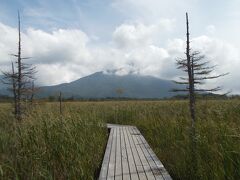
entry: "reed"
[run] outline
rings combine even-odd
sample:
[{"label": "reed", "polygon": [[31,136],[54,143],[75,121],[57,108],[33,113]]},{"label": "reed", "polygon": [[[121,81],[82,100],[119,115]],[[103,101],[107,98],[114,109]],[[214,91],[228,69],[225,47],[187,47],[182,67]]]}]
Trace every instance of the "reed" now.
[{"label": "reed", "polygon": [[197,159],[198,175],[191,174],[192,164],[190,155],[190,129],[191,123],[188,110],[188,102],[184,101],[122,101],[90,102],[79,102],[63,103],[63,113],[60,117],[57,104],[53,103],[42,103],[33,108],[21,123],[14,123],[14,117],[11,116],[11,109],[9,104],[0,104],[0,178],[7,179],[93,179],[97,177],[105,149],[107,138],[107,134],[106,123],[115,123],[136,125],[143,134],[161,161],[174,179],[194,179],[198,177],[201,179],[240,179],[240,100],[220,100],[202,101],[197,102],[197,117],[196,122],[197,144]]}]

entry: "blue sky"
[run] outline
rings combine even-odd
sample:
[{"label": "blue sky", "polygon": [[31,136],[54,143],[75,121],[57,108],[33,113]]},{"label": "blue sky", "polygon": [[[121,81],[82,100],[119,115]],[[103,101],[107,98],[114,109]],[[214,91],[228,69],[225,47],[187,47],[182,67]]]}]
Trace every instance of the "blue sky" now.
[{"label": "blue sky", "polygon": [[8,69],[11,60],[8,54],[16,51],[16,43],[17,11],[20,11],[22,20],[23,52],[26,56],[34,57],[28,62],[36,65],[38,69],[37,79],[39,83],[48,85],[71,81],[98,71],[103,71],[109,69],[119,69],[119,76],[133,70],[142,75],[150,75],[166,79],[175,79],[182,73],[176,70],[175,61],[176,57],[184,56],[185,28],[185,11],[189,12],[192,43],[192,48],[202,51],[213,63],[219,65],[216,72],[230,72],[229,76],[213,83],[222,85],[236,92],[240,92],[240,85],[232,82],[240,78],[238,71],[240,67],[240,39],[238,35],[240,31],[240,0],[170,0],[166,1],[160,0],[0,0],[0,39],[0,69]]},{"label": "blue sky", "polygon": [[[121,1],[117,0],[1,0],[0,7],[0,21],[5,24],[9,25],[13,27],[17,25],[16,18],[17,11],[20,10],[24,21],[23,26],[25,28],[31,27],[44,30],[49,32],[55,29],[62,28],[79,28],[91,36],[97,36],[103,40],[109,40],[111,32],[119,25],[125,22],[140,20],[147,24],[156,21],[157,18],[174,18],[183,27],[184,27],[184,14],[187,10],[190,14],[192,19],[192,26],[196,27],[192,33],[194,35],[199,35],[207,25],[212,24],[219,27],[218,34],[224,38],[225,32],[221,32],[221,29],[228,29],[240,22],[239,16],[239,12],[235,9],[238,4],[238,0],[231,0],[230,2],[226,0],[214,0],[210,1],[204,0],[189,0],[190,4],[185,7],[185,0],[180,2],[171,0],[167,3],[158,3],[162,0],[150,0],[149,4],[146,8],[143,6],[149,2],[141,0],[137,6],[138,1],[129,0],[129,2],[126,0]],[[178,36],[182,35],[184,28],[182,28],[177,30],[174,35]]]},{"label": "blue sky", "polygon": [[[170,0],[169,3],[158,3],[159,0],[150,0],[149,3],[145,10],[144,4],[148,4],[148,0],[140,0],[139,7],[135,6],[139,1],[128,0],[130,1],[124,0],[122,2],[119,0],[1,0],[0,9],[1,9],[0,18],[1,22],[14,27],[17,23],[16,18],[17,11],[20,10],[23,20],[24,20],[23,27],[32,27],[48,31],[60,28],[78,28],[91,35],[101,36],[102,39],[109,39],[108,35],[119,25],[125,22],[140,20],[146,23],[152,23],[158,18],[175,18],[184,28],[184,13],[188,11],[192,20],[192,26],[196,27],[192,33],[198,35],[200,34],[207,25],[212,24],[225,29],[228,24],[240,23],[240,19],[237,19],[236,14],[234,10],[238,0],[231,0],[230,2],[226,0],[214,0],[210,1],[206,0],[189,0],[190,3],[184,8],[185,4],[177,1]],[[183,29],[177,34],[181,35]],[[153,4],[159,5],[159,7]]]},{"label": "blue sky", "polygon": [[1,4],[1,8],[2,12],[0,17],[0,21],[7,24],[12,26],[16,26],[16,14],[19,9],[22,17],[24,21],[24,27],[26,28],[30,26],[36,28],[42,29],[46,31],[49,31],[60,28],[78,28],[86,32],[91,35],[101,35],[103,39],[107,38],[108,32],[113,31],[115,27],[119,24],[124,21],[123,15],[115,10],[111,4],[112,0],[9,0],[2,0]]}]

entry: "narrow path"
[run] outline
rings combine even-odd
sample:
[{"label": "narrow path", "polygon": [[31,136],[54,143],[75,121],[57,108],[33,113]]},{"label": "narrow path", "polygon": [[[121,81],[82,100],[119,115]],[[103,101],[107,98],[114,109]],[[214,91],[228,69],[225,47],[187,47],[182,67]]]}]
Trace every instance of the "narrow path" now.
[{"label": "narrow path", "polygon": [[100,173],[99,180],[170,180],[172,179],[166,170],[161,162],[157,157],[147,142],[138,129],[134,126],[126,126],[122,125],[108,124],[110,131],[109,137],[103,161]]}]

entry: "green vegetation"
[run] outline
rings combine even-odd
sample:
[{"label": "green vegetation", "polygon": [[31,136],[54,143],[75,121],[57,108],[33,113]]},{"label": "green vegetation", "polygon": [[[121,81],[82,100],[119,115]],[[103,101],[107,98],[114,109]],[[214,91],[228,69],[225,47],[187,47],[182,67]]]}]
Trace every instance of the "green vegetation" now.
[{"label": "green vegetation", "polygon": [[189,146],[190,140],[190,128],[191,124],[189,116],[187,101],[125,101],[91,102],[78,102],[64,103],[63,114],[62,119],[58,113],[58,107],[56,103],[43,103],[35,106],[22,123],[14,124],[14,120],[12,116],[9,104],[0,104],[0,175],[5,179],[18,177],[20,179],[94,179],[97,175],[103,156],[107,139],[107,131],[104,122],[136,125],[143,134],[174,179],[193,179],[198,176],[202,179],[240,179],[240,100],[212,100],[210,101],[198,101],[197,106],[197,120],[196,125],[197,135],[198,175],[189,174],[192,165]]},{"label": "green vegetation", "polygon": [[96,125],[102,121],[94,115],[95,110],[87,107],[77,108],[79,104],[69,105],[69,108],[65,108],[65,115],[61,118],[58,114],[58,107],[54,104],[47,103],[33,109],[30,115],[24,119],[22,123],[13,124],[13,117],[9,116],[10,112],[8,105],[1,105],[0,136],[0,178],[7,179],[55,179],[92,179],[97,175],[103,155],[107,138],[107,131],[106,127],[99,127]]}]

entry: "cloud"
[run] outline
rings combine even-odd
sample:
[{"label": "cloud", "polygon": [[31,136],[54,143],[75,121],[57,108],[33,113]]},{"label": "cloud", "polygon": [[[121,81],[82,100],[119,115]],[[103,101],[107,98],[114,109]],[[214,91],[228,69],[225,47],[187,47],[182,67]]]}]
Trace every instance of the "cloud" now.
[{"label": "cloud", "polygon": [[207,59],[210,60],[213,65],[217,65],[217,66],[214,72],[216,74],[228,73],[230,74],[225,77],[221,78],[211,81],[212,84],[223,86],[224,90],[227,91],[232,90],[234,94],[235,93],[240,93],[240,85],[239,83],[235,83],[237,79],[240,79],[239,69],[240,65],[240,49],[232,44],[216,38],[211,38],[207,36],[201,36],[193,39],[193,44],[196,50],[197,49],[198,49],[205,54],[206,54]]},{"label": "cloud", "polygon": [[147,25],[140,22],[128,23],[121,24],[121,25],[116,28],[113,34],[113,39],[117,46],[121,48],[129,48],[142,47],[144,46],[153,44],[160,40],[162,36],[164,36],[165,33],[169,33],[170,32],[174,29],[175,25],[175,21],[176,20],[172,19],[163,18],[158,21],[158,23]]},{"label": "cloud", "polygon": [[[87,67],[92,57],[90,50],[87,46],[88,46],[89,38],[85,33],[80,30],[74,29],[60,29],[49,33],[41,30],[37,30],[32,28],[28,28],[22,35],[22,46],[23,56],[32,58],[25,60],[27,64],[28,63],[36,65],[38,70],[38,76],[41,83],[49,84],[69,81],[79,76],[80,72],[76,74],[76,70],[71,73],[71,66],[79,67],[79,65]],[[6,70],[6,68],[14,58],[8,54],[17,53],[17,29],[8,26],[0,23],[0,31],[1,35],[0,40],[0,65],[3,70]],[[81,72],[87,72],[80,68]]]},{"label": "cloud", "polygon": [[87,47],[86,47],[89,40],[88,36],[80,30],[70,29],[60,29],[51,33],[48,33],[40,30],[28,29],[26,35],[28,40],[28,47],[30,47],[29,56],[33,56],[36,63],[56,63],[60,62],[61,63],[69,61],[78,61],[81,59],[85,59],[89,58],[89,53]]},{"label": "cloud", "polygon": [[[120,75],[131,73],[146,75],[150,75],[167,79],[175,79],[183,73],[176,69],[175,59],[178,57],[184,57],[185,45],[185,38],[171,38],[161,45],[157,43],[158,35],[159,31],[168,31],[168,29],[163,30],[159,24],[146,24],[139,22],[133,23],[124,23],[116,28],[112,35],[112,40],[108,44],[102,45],[96,45],[94,42],[86,33],[79,29],[60,29],[49,32],[37,29],[29,28],[22,33],[23,41],[23,52],[24,56],[29,56],[33,57],[27,62],[36,65],[38,70],[37,79],[40,84],[48,85],[68,82],[98,71],[104,71],[114,69],[119,69],[116,73]],[[205,35],[192,38],[191,45],[193,50],[199,50],[206,55],[209,60],[214,64],[218,64],[220,66],[216,69],[216,73],[230,72],[230,75],[214,82],[214,85],[222,85],[228,87],[225,89],[231,89],[235,92],[240,92],[240,86],[234,81],[240,78],[238,71],[240,66],[239,55],[240,49],[229,43],[222,40]],[[0,68],[5,69],[9,66],[12,59],[9,54],[17,51],[17,29],[0,23],[0,50]]]},{"label": "cloud", "polygon": [[[225,92],[231,90],[235,93],[240,93],[240,85],[237,83],[235,83],[236,79],[240,79],[240,74],[238,73],[240,65],[240,49],[229,43],[216,38],[212,38],[208,36],[205,35],[193,38],[192,37],[191,43],[192,51],[195,50],[199,51],[206,56],[206,61],[210,61],[210,65],[217,65],[212,75],[216,75],[226,73],[231,73],[224,77],[217,79],[207,81],[206,84],[207,87],[211,87],[222,86]],[[180,57],[184,57],[183,51],[185,47],[185,40],[179,39],[174,40],[170,41],[168,47],[168,51],[174,56]],[[175,70],[175,75],[178,75]]]},{"label": "cloud", "polygon": [[116,28],[116,29],[113,34],[113,38],[117,45],[122,48],[127,47],[139,47],[147,45],[152,43],[151,36],[152,32],[153,34],[153,28],[155,27],[147,27],[143,24],[137,23],[139,24],[123,24]]},{"label": "cloud", "polygon": [[11,59],[10,54],[14,53],[16,51],[13,51],[17,44],[16,39],[17,41],[17,31],[16,29],[5,25],[1,23],[0,24],[0,35],[1,33],[0,40],[0,59],[1,57],[0,64],[2,66],[7,64],[5,63],[9,63],[9,60],[11,63]]}]

